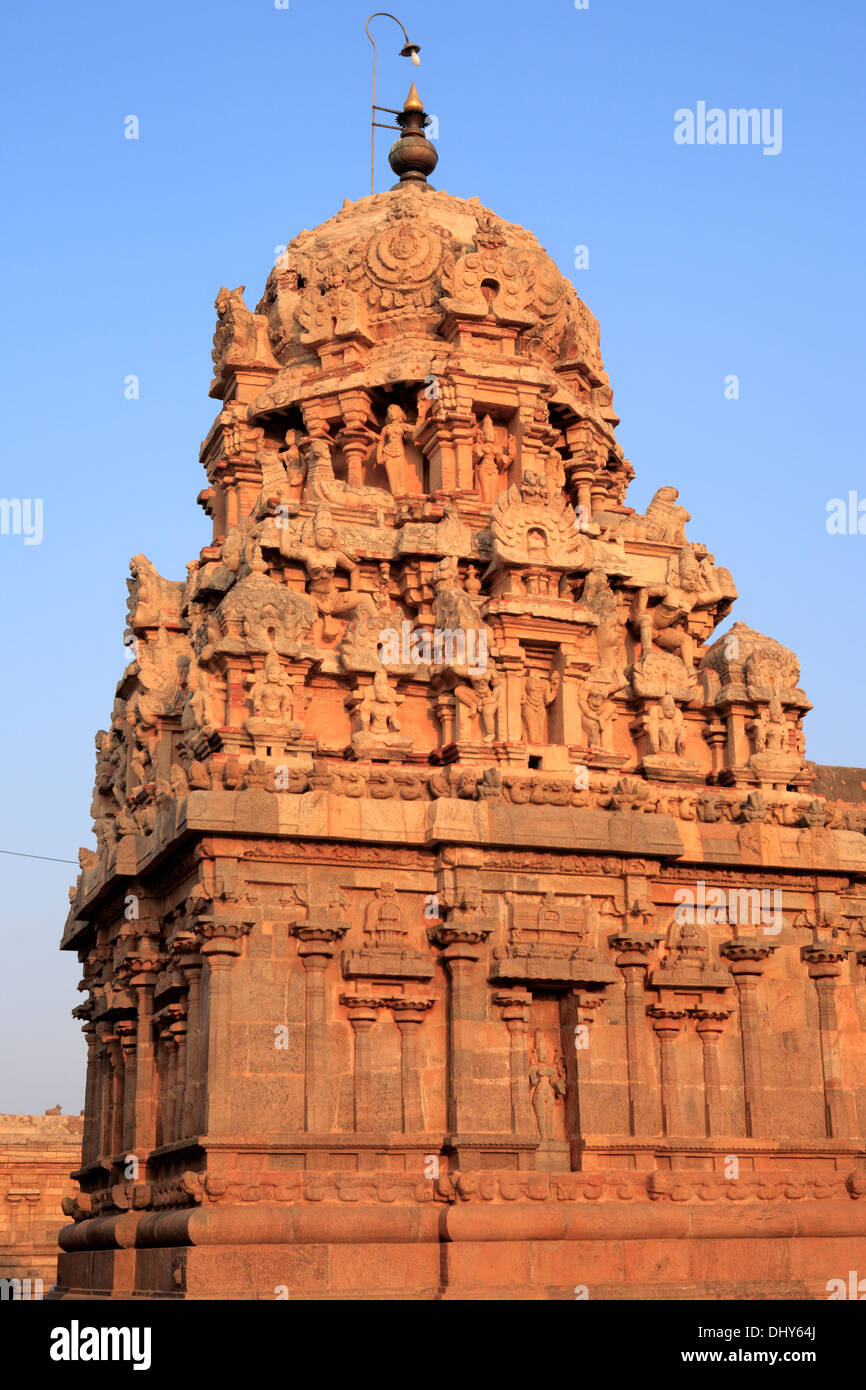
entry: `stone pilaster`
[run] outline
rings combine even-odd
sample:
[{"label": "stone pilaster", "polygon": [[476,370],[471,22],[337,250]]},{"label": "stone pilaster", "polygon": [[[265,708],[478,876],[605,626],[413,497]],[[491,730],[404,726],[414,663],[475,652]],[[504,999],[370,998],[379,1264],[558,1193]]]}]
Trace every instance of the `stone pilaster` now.
[{"label": "stone pilaster", "polygon": [[328,1020],[325,987],[325,976],[329,965],[336,953],[338,944],[348,929],[346,925],[308,919],[291,926],[290,933],[299,939],[298,954],[305,969],[305,1095],[304,1128],[309,1133],[326,1133],[332,1128],[334,1101],[329,1091],[327,1059],[327,1038]]},{"label": "stone pilaster", "polygon": [[630,1133],[638,1137],[658,1133],[658,1105],[650,1079],[647,1043],[645,976],[648,968],[648,955],[657,943],[654,938],[641,935],[621,934],[612,938],[611,944],[618,952],[616,964],[624,976]]},{"label": "stone pilaster", "polygon": [[676,1041],[687,1011],[665,1008],[658,1005],[650,1005],[647,1010],[659,1040],[662,1131],[665,1136],[682,1135],[684,1126],[680,1098],[676,1048]]},{"label": "stone pilaster", "polygon": [[759,982],[765,963],[775,949],[774,945],[762,942],[741,939],[722,944],[720,954],[729,960],[731,972],[736,981],[739,999],[746,1133],[747,1137],[766,1137],[768,1129],[765,1102],[761,1041],[761,1024],[758,991]]},{"label": "stone pilaster", "polygon": [[534,1135],[535,1129],[530,1102],[528,1037],[529,1033],[529,1011],[532,999],[528,992],[520,990],[499,992],[493,996],[493,1001],[500,1009],[509,1034],[509,1075],[511,1099],[511,1128],[513,1134]]},{"label": "stone pilaster", "polygon": [[393,998],[389,1002],[401,1036],[401,1108],[403,1132],[412,1134],[421,1133],[426,1130],[420,1077],[418,1042],[418,1033],[427,1011],[433,1007],[434,999]]},{"label": "stone pilaster", "polygon": [[850,1133],[848,1109],[843,1083],[841,1059],[839,1052],[835,989],[836,981],[841,973],[848,948],[833,941],[814,943],[801,949],[801,957],[808,965],[809,977],[814,980],[818,999],[819,1033],[825,1107],[825,1127],[827,1138],[848,1138]]},{"label": "stone pilaster", "polygon": [[729,1011],[698,1009],[691,1011],[697,1020],[696,1031],[702,1045],[705,1109],[705,1133],[707,1137],[714,1137],[725,1132],[722,1107],[718,1045]]}]

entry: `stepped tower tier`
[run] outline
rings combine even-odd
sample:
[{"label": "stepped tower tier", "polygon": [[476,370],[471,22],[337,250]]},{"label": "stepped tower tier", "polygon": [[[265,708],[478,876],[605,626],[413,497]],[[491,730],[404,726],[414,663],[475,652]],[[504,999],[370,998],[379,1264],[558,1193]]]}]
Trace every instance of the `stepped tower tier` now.
[{"label": "stepped tower tier", "polygon": [[[63,943],[81,957],[88,1072],[83,1159],[58,1282],[63,1295],[272,1297],[284,1285],[295,1297],[529,1295],[532,1249],[554,1296],[569,1296],[589,1239],[604,1247],[600,1296],[643,1296],[679,1236],[695,1250],[690,1269],[669,1274],[672,1294],[700,1297],[726,1243],[731,1152],[741,1156],[736,1231],[753,1251],[724,1287],[802,1297],[795,1230],[830,1240],[866,1229],[862,1164],[866,845],[863,808],[821,796],[804,752],[803,718],[809,709],[794,653],[742,623],[714,636],[738,595],[730,574],[686,529],[691,517],[673,485],[659,488],[643,514],[626,502],[633,469],[622,452],[595,319],[530,232],[425,183],[433,168],[413,87],[391,161],[401,180],[391,191],[359,200],[287,244],[253,311],[240,287],[218,291],[211,394],[221,406],[201,451],[212,534],[182,580],[165,580],[142,554],[130,562],[127,638],[133,653],[96,746],[95,849],[84,850]],[[784,1258],[767,1259],[766,1203],[796,1199],[801,1214],[772,1228]],[[506,1238],[518,1253],[505,1265],[490,1254]]]}]

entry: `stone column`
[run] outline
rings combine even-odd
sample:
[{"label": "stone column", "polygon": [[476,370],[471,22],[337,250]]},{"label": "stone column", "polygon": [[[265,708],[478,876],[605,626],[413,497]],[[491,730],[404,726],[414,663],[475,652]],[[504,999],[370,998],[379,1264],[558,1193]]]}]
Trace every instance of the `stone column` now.
[{"label": "stone column", "polygon": [[158,961],[157,957],[143,956],[133,963],[137,972],[132,977],[131,983],[136,995],[137,1005],[135,1107],[133,1148],[141,1159],[155,1146],[155,1125],[156,1081],[153,1030],[153,990]]},{"label": "stone column", "polygon": [[135,1020],[124,1020],[117,1023],[116,1028],[120,1038],[123,1072],[123,1106],[121,1146],[125,1154],[131,1149],[134,1143],[135,1117],[136,1034],[137,1028]]},{"label": "stone column", "polygon": [[89,1020],[83,1027],[87,1050],[87,1063],[85,1097],[85,1113],[82,1146],[82,1161],[85,1166],[94,1161],[98,1155],[99,1133],[99,1059],[96,1026]]},{"label": "stone column", "polygon": [[353,1128],[356,1133],[367,1133],[371,1128],[371,1079],[369,1037],[370,1031],[384,1002],[381,998],[345,995],[339,1000],[347,1009],[353,1035]]},{"label": "stone column", "polygon": [[702,1044],[705,1106],[705,1133],[707,1137],[716,1137],[726,1132],[722,1112],[718,1044],[729,1011],[717,1011],[698,1009],[692,1012],[697,1020],[696,1031]]},{"label": "stone column", "polygon": [[646,998],[644,980],[648,964],[647,956],[656,943],[654,938],[641,935],[623,934],[614,937],[611,943],[619,953],[615,963],[624,975],[625,987],[626,1042],[627,1048],[630,1133],[635,1136],[646,1136],[658,1133],[658,1108],[654,1087],[650,1081],[647,1053]]},{"label": "stone column", "polygon": [[110,1062],[111,1078],[108,1121],[106,1129],[106,1154],[112,1156],[120,1154],[123,1150],[123,1100],[124,1096],[123,1083],[124,1079],[123,1062],[119,1034],[113,1030],[105,1039]]},{"label": "stone column", "polygon": [[801,949],[801,958],[808,963],[809,975],[815,982],[818,1002],[820,1043],[825,1105],[825,1125],[827,1138],[848,1138],[850,1133],[848,1111],[843,1084],[841,1060],[838,1045],[838,1029],[835,994],[835,985],[847,953],[847,948],[834,942],[816,942]]},{"label": "stone column", "polygon": [[186,1074],[187,1028],[185,1017],[179,1017],[172,1026],[176,1052],[175,1078],[171,1127],[171,1136],[173,1141],[177,1141],[184,1137],[182,1124],[184,1109]]},{"label": "stone column", "polygon": [[765,963],[776,947],[770,944],[739,939],[722,944],[719,953],[730,961],[730,968],[737,985],[739,1001],[745,1107],[746,1133],[747,1137],[768,1137],[760,1041],[761,1025],[758,992],[758,983]]},{"label": "stone column", "polygon": [[156,1104],[156,1130],[155,1141],[158,1148],[167,1143],[167,1096],[170,1084],[171,1060],[171,1045],[167,1021],[162,1010],[156,1017],[157,1031],[156,1058],[157,1095]]},{"label": "stone column", "polygon": [[98,1079],[96,1121],[96,1157],[101,1158],[110,1152],[110,1120],[112,1081],[112,1070],[106,1042],[107,1025],[100,1023],[97,1028],[98,1046]]},{"label": "stone column", "polygon": [[305,1131],[313,1133],[327,1133],[332,1128],[334,1101],[330,1094],[327,1064],[327,1018],[325,976],[329,964],[336,953],[337,945],[348,929],[348,925],[335,925],[308,918],[288,929],[299,940],[298,953],[305,970]]},{"label": "stone column", "polygon": [[[571,1115],[572,1138],[578,1145],[584,1136],[597,1132],[592,1105],[593,1090],[591,1076],[591,1051],[589,1045],[581,1046],[583,1035],[575,1032],[575,1026],[587,1030],[587,1039],[597,1011],[605,1002],[604,995],[575,990],[569,1019],[573,1038],[572,1058],[566,1069],[573,1077],[575,1095],[573,1104],[569,1108]],[[576,1151],[573,1158],[579,1157]]]},{"label": "stone column", "polygon": [[510,1044],[509,1057],[512,1134],[534,1135],[535,1129],[530,1103],[528,1040],[529,1014],[532,998],[528,992],[516,989],[493,995],[493,1001],[501,1010],[509,1035]]},{"label": "stone column", "polygon": [[197,1134],[200,1127],[200,1098],[201,1084],[200,1059],[202,1043],[201,986],[202,957],[193,954],[181,958],[180,967],[188,986],[187,1001],[187,1030],[185,1054],[184,1100],[180,1125],[181,1137],[190,1138]]},{"label": "stone column", "polygon": [[424,1132],[425,1124],[420,1078],[417,1034],[426,1012],[433,1007],[433,998],[417,999],[396,998],[389,1000],[401,1037],[401,1085],[402,1133],[417,1134]]},{"label": "stone column", "polygon": [[230,1126],[232,1082],[231,1075],[231,972],[235,959],[241,953],[243,938],[250,929],[251,923],[206,919],[201,924],[204,941],[202,955],[207,963],[207,1011],[204,1032],[206,1036],[206,1080],[203,1101],[203,1131],[210,1135],[226,1132]]},{"label": "stone column", "polygon": [[662,1132],[666,1136],[680,1135],[684,1132],[677,1071],[675,1045],[686,1010],[669,1009],[658,1005],[652,1005],[646,1010],[653,1020],[653,1026],[659,1038],[662,1121]]},{"label": "stone column", "polygon": [[448,968],[450,979],[448,1018],[448,1094],[447,1103],[448,1125],[453,1134],[472,1132],[479,1128],[473,1105],[473,1064],[474,1054],[473,1037],[476,1023],[485,1017],[486,985],[479,964],[485,952],[483,943],[490,934],[490,928],[466,929],[445,925],[437,930],[434,938],[443,948],[443,958]]}]

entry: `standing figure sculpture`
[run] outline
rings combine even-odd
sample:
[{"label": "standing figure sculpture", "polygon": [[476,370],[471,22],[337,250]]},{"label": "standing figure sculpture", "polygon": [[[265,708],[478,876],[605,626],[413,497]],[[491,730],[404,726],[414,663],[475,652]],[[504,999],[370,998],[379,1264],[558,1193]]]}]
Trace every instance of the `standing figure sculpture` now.
[{"label": "standing figure sculpture", "polygon": [[554,1138],[554,1118],[557,1100],[566,1096],[566,1087],[558,1069],[556,1051],[542,1032],[538,1030],[535,1035],[535,1063],[530,1069],[531,1102],[540,1138],[545,1140]]},{"label": "standing figure sculpture", "polygon": [[377,462],[385,468],[391,493],[396,496],[407,492],[407,475],[406,440],[413,435],[413,427],[408,423],[405,411],[397,404],[391,404],[386,411],[386,421],[379,438],[376,451]]},{"label": "standing figure sculpture", "polygon": [[475,490],[484,504],[491,506],[496,502],[499,491],[499,481],[500,475],[507,472],[512,461],[510,447],[500,448],[496,440],[492,417],[487,413],[476,430],[473,454],[475,465]]},{"label": "standing figure sculpture", "polygon": [[547,709],[555,700],[560,688],[560,675],[555,670],[548,679],[531,669],[525,676],[522,703],[523,721],[527,742],[531,744],[544,744],[548,742],[548,722]]}]

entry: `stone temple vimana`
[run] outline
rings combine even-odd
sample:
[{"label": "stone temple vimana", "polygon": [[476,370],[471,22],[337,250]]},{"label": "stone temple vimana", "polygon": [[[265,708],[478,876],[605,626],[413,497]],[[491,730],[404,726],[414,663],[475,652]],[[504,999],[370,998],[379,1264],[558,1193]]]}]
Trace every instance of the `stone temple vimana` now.
[{"label": "stone temple vimana", "polygon": [[65,1202],[57,1296],[184,1298],[591,1298],[826,1297],[827,1281],[859,1266],[866,1229],[866,812],[860,780],[804,761],[803,717],[809,709],[795,653],[740,621],[716,637],[737,596],[730,573],[685,530],[690,517],[673,486],[659,488],[643,515],[626,502],[633,469],[621,451],[596,321],[529,230],[427,184],[437,158],[414,85],[389,160],[399,182],[293,239],[251,310],[240,288],[218,292],[212,394],[222,404],[201,451],[212,536],[180,580],[163,579],[142,554],[130,563],[128,635],[135,656],[118,685],[109,727],[96,736],[95,851],[84,851],[62,947],[80,954],[88,1062],[80,1192]]}]

